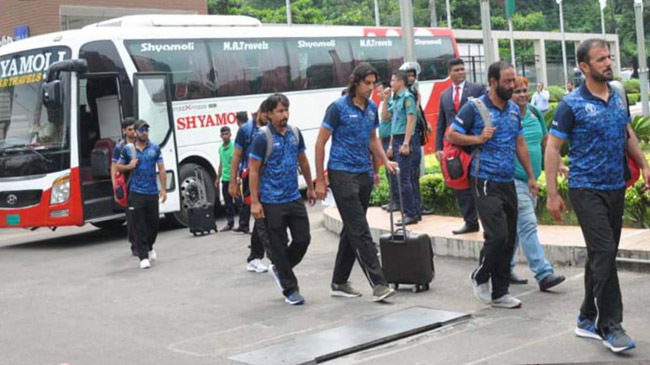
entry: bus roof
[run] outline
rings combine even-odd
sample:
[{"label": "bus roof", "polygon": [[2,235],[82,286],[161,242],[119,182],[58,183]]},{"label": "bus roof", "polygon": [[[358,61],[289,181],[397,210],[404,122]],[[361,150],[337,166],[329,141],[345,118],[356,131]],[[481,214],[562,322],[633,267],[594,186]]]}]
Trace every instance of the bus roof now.
[{"label": "bus roof", "polygon": [[258,19],[247,16],[223,15],[196,15],[157,14],[153,15],[133,15],[116,18],[89,25],[83,28],[102,27],[217,27],[240,26],[260,26],[263,24]]},{"label": "bus roof", "polygon": [[[182,39],[223,38],[238,39],[245,38],[321,38],[344,37],[401,37],[401,27],[379,27],[328,25],[296,25],[292,26],[262,25],[256,18],[242,16],[192,15],[164,15],[156,14],[121,17],[92,25],[81,29],[62,31],[35,36],[11,43],[0,48],[0,55],[47,47],[67,46],[75,49],[88,42],[100,40]],[[446,28],[415,28],[415,37],[453,37],[453,30]],[[175,16],[179,20],[172,20]]]}]

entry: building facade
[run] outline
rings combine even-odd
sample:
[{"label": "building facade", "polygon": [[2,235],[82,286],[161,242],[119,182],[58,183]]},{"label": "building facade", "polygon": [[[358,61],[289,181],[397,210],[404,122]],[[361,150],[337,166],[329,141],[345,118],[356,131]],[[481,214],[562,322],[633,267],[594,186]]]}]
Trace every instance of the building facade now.
[{"label": "building facade", "polygon": [[81,28],[86,25],[122,16],[140,14],[168,14],[172,13],[185,14],[207,14],[207,0],[140,0],[136,1],[128,0],[0,0],[0,43],[13,41],[32,36],[64,30]]}]

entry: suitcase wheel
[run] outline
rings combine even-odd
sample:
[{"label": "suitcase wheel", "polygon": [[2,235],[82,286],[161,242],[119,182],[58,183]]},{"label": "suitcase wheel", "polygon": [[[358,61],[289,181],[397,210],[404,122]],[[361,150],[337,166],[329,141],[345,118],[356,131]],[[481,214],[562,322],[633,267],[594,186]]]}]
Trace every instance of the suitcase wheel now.
[{"label": "suitcase wheel", "polygon": [[412,291],[413,293],[417,293],[430,290],[429,289],[429,284],[425,284],[421,285],[417,284],[412,287]]}]

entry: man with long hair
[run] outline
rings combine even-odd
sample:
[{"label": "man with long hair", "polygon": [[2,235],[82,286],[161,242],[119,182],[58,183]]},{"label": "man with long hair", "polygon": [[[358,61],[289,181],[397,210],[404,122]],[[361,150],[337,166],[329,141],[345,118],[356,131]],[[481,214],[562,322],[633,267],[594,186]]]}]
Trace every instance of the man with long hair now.
[{"label": "man with long hair", "polygon": [[366,217],[372,186],[367,174],[371,166],[369,153],[382,162],[391,173],[396,169],[396,163],[388,160],[375,130],[379,125],[377,107],[370,97],[377,80],[377,73],[373,67],[367,63],[361,63],[354,69],[349,82],[347,95],[341,97],[332,103],[328,108],[318,135],[315,150],[317,180],[316,185],[316,194],[319,199],[325,199],[327,192],[327,184],[324,171],[325,144],[332,137],[332,144],[328,164],[328,175],[330,186],[340,214],[344,223],[335,264],[331,286],[331,296],[356,297],[361,295],[348,281],[355,259],[358,261],[372,288],[374,301],[382,301],[394,294],[394,290],[388,287],[377,254],[377,249],[372,239]]}]

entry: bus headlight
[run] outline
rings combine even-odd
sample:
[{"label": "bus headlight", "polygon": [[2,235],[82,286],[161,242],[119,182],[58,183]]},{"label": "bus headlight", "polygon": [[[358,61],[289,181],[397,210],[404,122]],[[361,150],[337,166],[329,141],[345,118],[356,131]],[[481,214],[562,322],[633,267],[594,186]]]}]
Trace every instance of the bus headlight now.
[{"label": "bus headlight", "polygon": [[60,204],[65,202],[69,200],[70,196],[70,181],[69,176],[65,176],[55,180],[52,186],[51,194],[50,205]]}]

